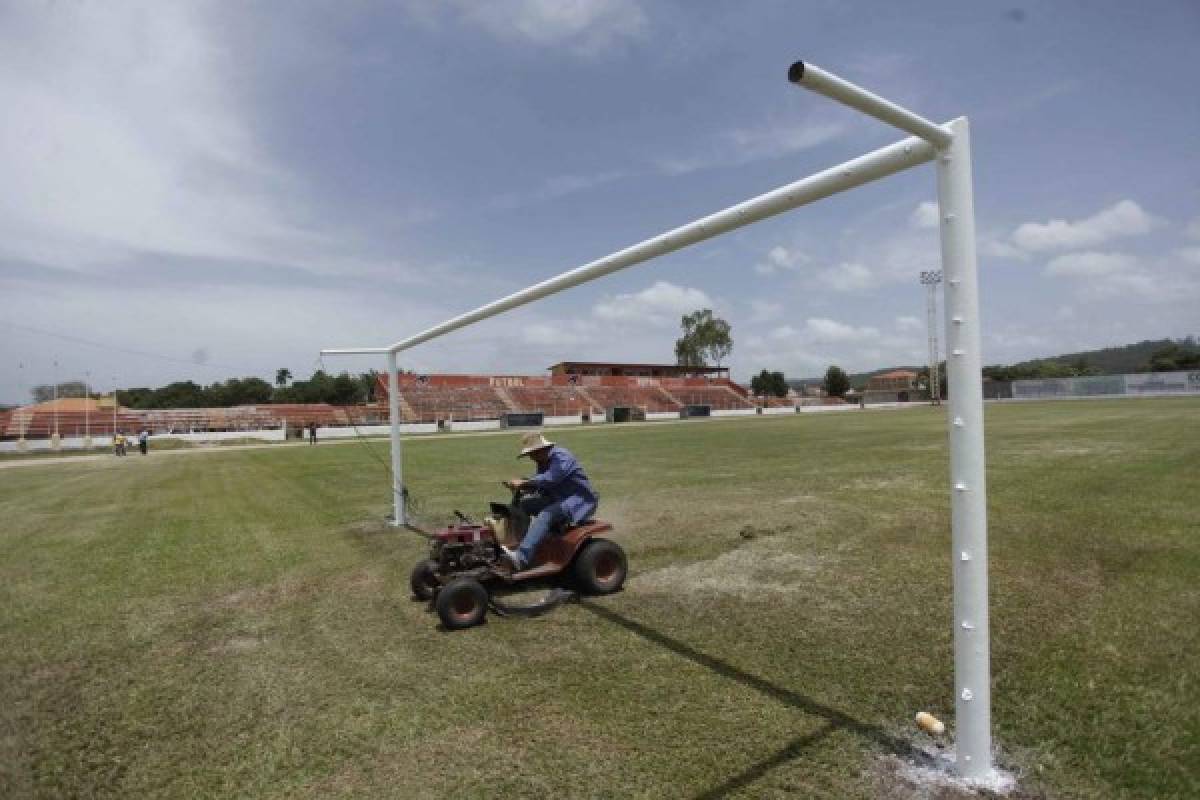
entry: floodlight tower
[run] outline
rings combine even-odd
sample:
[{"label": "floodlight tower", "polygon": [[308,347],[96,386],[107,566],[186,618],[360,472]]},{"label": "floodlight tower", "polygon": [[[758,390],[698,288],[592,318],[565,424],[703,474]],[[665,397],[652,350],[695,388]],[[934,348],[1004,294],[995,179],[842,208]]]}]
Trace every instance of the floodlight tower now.
[{"label": "floodlight tower", "polygon": [[935,405],[941,405],[937,324],[937,286],[942,282],[943,274],[941,270],[935,271],[921,271],[920,276],[920,282],[927,287],[927,319],[929,362],[929,387],[931,402]]}]

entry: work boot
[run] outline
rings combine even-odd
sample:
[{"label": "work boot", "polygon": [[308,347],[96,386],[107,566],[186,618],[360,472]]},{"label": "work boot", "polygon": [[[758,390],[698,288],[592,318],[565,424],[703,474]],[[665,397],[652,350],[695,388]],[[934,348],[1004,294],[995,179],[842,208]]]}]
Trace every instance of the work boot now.
[{"label": "work boot", "polygon": [[505,561],[513,573],[522,571],[524,567],[518,550],[501,544],[500,548]]}]

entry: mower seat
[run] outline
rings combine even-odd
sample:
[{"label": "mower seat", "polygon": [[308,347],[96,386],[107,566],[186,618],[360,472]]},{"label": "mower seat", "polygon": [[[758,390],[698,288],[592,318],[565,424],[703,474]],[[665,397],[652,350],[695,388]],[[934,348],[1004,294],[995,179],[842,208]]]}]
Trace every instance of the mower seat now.
[{"label": "mower seat", "polygon": [[593,519],[588,519],[576,525],[569,525],[564,528],[560,535],[564,536],[573,535],[589,535],[612,531],[612,525],[608,523],[597,521]]}]

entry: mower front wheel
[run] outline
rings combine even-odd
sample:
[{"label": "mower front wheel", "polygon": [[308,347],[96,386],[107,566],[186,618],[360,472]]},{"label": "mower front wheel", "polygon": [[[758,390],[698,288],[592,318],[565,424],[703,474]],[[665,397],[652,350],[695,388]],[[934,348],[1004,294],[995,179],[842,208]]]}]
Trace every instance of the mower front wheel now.
[{"label": "mower front wheel", "polygon": [[435,574],[438,562],[431,559],[427,559],[417,563],[410,574],[410,586],[413,598],[419,601],[429,601],[433,596],[439,584]]},{"label": "mower front wheel", "polygon": [[443,626],[448,630],[457,630],[471,627],[479,624],[485,619],[488,603],[488,593],[480,582],[472,578],[458,578],[450,582],[438,592],[435,607]]},{"label": "mower front wheel", "polygon": [[617,543],[610,540],[597,538],[590,541],[576,559],[573,568],[574,577],[579,589],[585,594],[594,595],[606,595],[621,590],[627,574],[627,561],[624,551]]}]

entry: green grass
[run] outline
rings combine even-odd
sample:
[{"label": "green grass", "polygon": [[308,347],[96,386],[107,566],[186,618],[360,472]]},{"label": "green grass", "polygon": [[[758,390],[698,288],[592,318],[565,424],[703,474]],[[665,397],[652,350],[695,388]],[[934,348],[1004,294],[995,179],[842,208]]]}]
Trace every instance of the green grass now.
[{"label": "green grass", "polygon": [[[601,512],[629,553],[632,575],[626,591],[528,620],[503,619],[450,635],[407,592],[407,570],[425,552],[421,539],[386,528],[387,476],[363,446],[277,448],[25,467],[0,471],[0,797],[516,797],[714,798],[910,796],[887,757],[921,741],[910,720],[924,708],[953,724],[946,437],[943,415],[928,411],[824,415],[555,432],[582,458],[602,493]],[[1004,764],[1021,771],[1024,797],[1200,797],[1200,401],[1192,399],[989,405],[988,426],[995,734]],[[408,441],[407,479],[427,519],[445,519],[453,507],[476,513],[504,493],[495,482],[516,472],[515,435]]]}]

